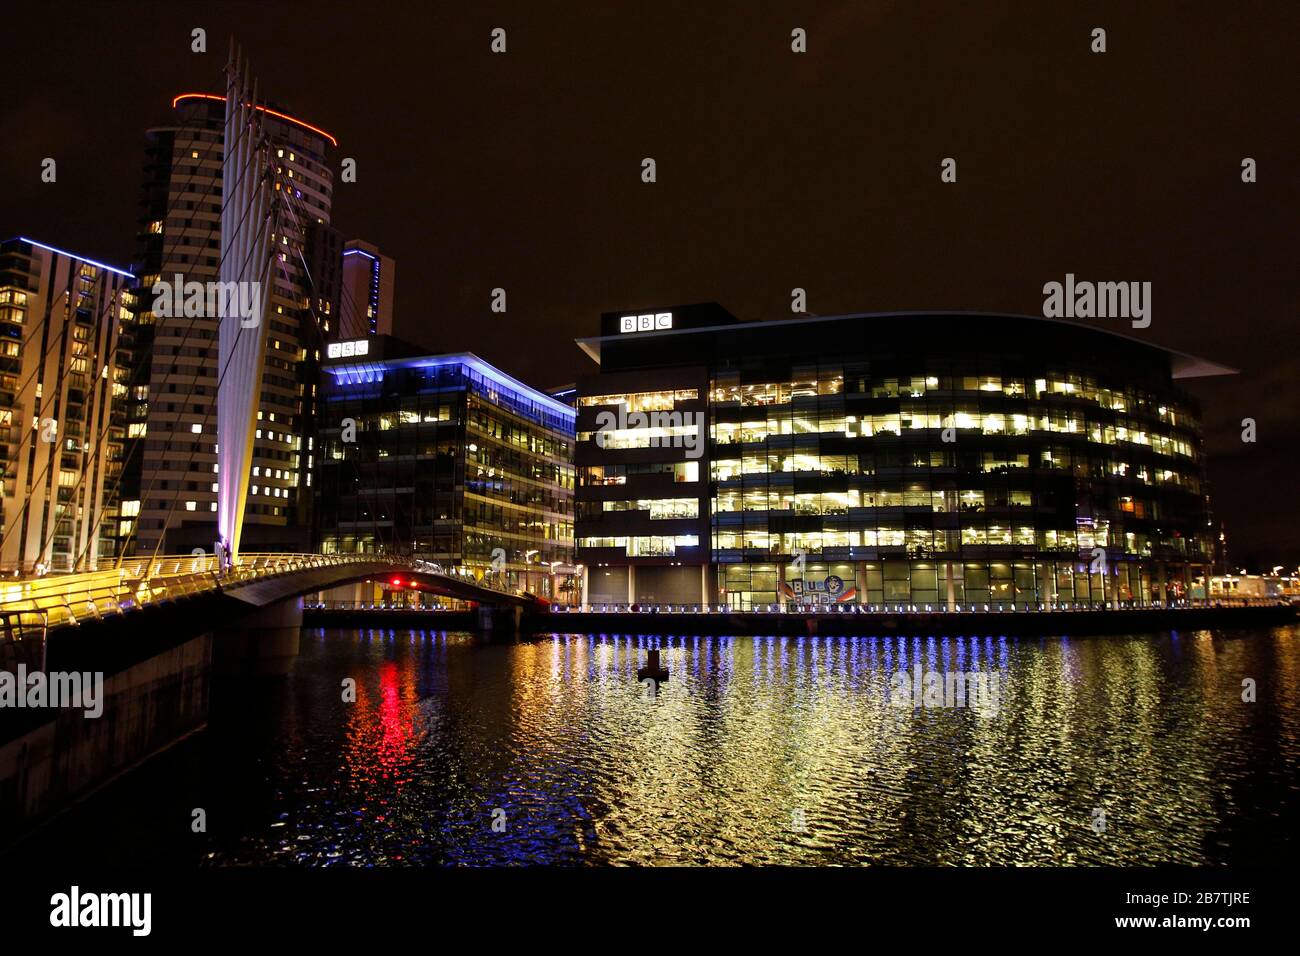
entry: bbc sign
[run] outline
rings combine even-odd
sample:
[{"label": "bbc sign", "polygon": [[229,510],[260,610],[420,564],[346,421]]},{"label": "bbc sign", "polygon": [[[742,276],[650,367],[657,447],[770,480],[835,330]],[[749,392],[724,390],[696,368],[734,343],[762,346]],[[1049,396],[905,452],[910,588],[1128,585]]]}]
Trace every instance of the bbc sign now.
[{"label": "bbc sign", "polygon": [[327,343],[327,358],[332,359],[343,357],[365,356],[369,353],[369,340],[358,340],[354,341]]},{"label": "bbc sign", "polygon": [[621,316],[620,321],[620,333],[641,332],[669,329],[673,328],[672,313],[663,313]]}]

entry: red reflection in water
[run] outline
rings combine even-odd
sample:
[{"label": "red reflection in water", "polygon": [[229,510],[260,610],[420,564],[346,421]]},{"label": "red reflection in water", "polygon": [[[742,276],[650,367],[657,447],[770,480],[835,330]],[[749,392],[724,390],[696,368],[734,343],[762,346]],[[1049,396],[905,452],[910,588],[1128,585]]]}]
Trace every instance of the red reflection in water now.
[{"label": "red reflection in water", "polygon": [[[410,705],[403,707],[403,689],[399,681],[399,670],[394,662],[385,662],[379,669],[381,695],[379,718],[381,732],[377,752],[379,763],[386,771],[395,769],[405,762],[413,734]],[[407,684],[411,683],[413,673],[408,665]]]},{"label": "red reflection in water", "polygon": [[383,662],[378,666],[379,693],[377,698],[370,695],[364,675],[357,678],[357,702],[351,706],[344,760],[352,784],[363,784],[384,781],[399,789],[412,777],[410,771],[415,752],[415,724],[416,705],[414,661],[409,657],[400,664],[390,661]]}]

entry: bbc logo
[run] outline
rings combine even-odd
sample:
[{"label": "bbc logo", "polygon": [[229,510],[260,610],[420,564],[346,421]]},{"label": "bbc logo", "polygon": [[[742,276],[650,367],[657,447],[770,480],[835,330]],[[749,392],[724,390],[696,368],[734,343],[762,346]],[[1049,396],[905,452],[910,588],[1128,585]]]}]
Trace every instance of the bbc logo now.
[{"label": "bbc logo", "polygon": [[327,358],[333,359],[343,357],[364,356],[368,354],[369,348],[369,341],[365,340],[327,343]]},{"label": "bbc logo", "polygon": [[663,313],[622,316],[620,320],[620,333],[651,331],[669,329],[673,328],[672,319],[672,313]]}]

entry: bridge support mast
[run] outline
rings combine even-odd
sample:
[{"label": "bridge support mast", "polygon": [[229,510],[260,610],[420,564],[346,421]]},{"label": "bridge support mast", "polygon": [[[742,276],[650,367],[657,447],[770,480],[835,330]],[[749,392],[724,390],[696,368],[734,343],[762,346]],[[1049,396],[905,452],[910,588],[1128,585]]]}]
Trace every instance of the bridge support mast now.
[{"label": "bridge support mast", "polygon": [[234,300],[252,303],[248,315],[225,307],[219,318],[218,337],[219,362],[217,404],[218,463],[217,486],[218,548],[226,551],[232,563],[238,563],[241,533],[254,451],[254,437],[261,394],[266,338],[271,295],[272,233],[277,212],[271,192],[269,148],[256,108],[256,84],[250,85],[248,64],[233,46],[226,73],[220,277],[223,289],[244,290]]}]

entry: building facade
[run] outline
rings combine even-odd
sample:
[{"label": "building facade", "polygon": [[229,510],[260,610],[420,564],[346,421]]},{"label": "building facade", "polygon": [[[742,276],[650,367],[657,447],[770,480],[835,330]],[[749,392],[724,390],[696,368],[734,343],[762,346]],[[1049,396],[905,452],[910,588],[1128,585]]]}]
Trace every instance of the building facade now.
[{"label": "building facade", "polygon": [[134,320],[130,273],[23,237],[0,243],[0,571],[14,572],[94,570],[99,559],[114,556],[120,516],[118,493],[122,465],[128,368],[122,333]]},{"label": "building facade", "polygon": [[1033,317],[965,314],[866,314],[744,324],[713,304],[605,314],[600,336],[578,342],[600,365],[600,373],[578,382],[576,556],[587,570],[589,603],[710,603],[742,608],[835,603],[932,608],[1140,604],[1185,599],[1194,577],[1209,573],[1213,544],[1196,403],[1175,381],[1232,370],[1101,330]]},{"label": "building facade", "polygon": [[[154,313],[158,283],[216,282],[220,276],[224,97],[210,94],[182,94],[174,99],[172,121],[148,131],[135,274],[140,277],[138,329],[132,348],[140,365],[132,390],[125,499],[138,515],[132,546],[135,553],[186,552],[196,547],[211,549],[216,532],[216,395],[219,379],[217,313],[163,317]],[[304,445],[313,419],[320,346],[330,331],[316,303],[332,298],[315,289],[306,264],[311,230],[329,225],[333,190],[333,136],[269,106],[259,110],[274,162],[274,254],[259,425],[253,454],[260,495],[248,502],[243,528],[244,550],[305,550],[310,544],[311,479]]]},{"label": "building facade", "polygon": [[320,318],[321,331],[331,340],[347,340],[376,335],[393,335],[396,264],[392,258],[383,254],[371,243],[352,238],[333,226],[317,223],[308,228],[306,254],[313,291],[313,309]]},{"label": "building facade", "polygon": [[393,553],[423,558],[505,587],[553,596],[571,573],[573,542],[573,408],[508,376],[472,354],[420,355],[418,349],[385,335],[353,341],[330,343],[326,350],[317,458],[317,545],[322,553]]},{"label": "building facade", "polygon": [[376,246],[359,239],[346,241],[342,254],[342,286],[340,294],[340,329],[355,330],[364,335],[393,335],[393,307],[395,291],[395,261],[390,257],[382,254]]}]

